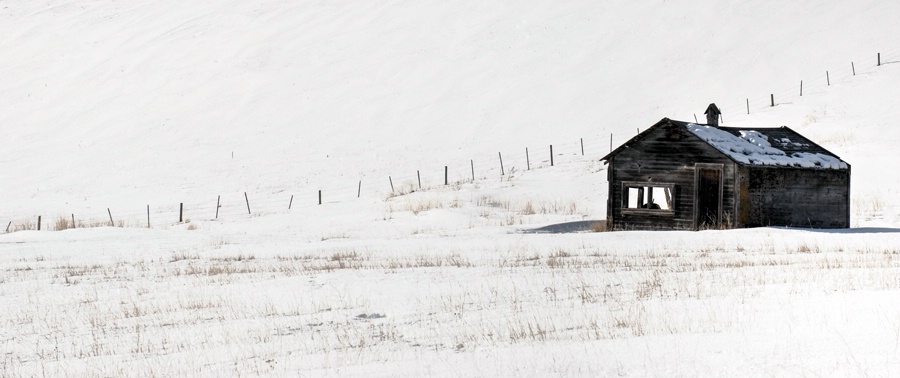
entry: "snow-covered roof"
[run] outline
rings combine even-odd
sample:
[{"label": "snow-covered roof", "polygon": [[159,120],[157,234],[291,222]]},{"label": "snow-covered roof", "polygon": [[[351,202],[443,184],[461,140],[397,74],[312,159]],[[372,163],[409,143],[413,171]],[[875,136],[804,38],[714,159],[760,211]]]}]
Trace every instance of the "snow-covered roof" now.
[{"label": "snow-covered roof", "polygon": [[[685,126],[690,132],[739,163],[751,165],[831,169],[847,169],[848,165],[837,157],[827,153],[795,133],[794,140],[784,135],[776,136],[770,142],[769,130],[775,130],[779,134],[783,134],[787,128],[775,129],[727,129],[705,125],[690,123]],[[772,146],[773,141],[778,148]]]}]

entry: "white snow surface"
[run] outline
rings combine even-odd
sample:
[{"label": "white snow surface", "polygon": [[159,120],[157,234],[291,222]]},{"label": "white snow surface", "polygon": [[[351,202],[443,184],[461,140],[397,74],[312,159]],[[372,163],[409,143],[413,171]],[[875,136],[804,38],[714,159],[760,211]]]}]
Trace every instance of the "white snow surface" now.
[{"label": "white snow surface", "polygon": [[696,124],[688,124],[687,129],[717,149],[738,162],[746,164],[808,168],[839,169],[847,169],[848,165],[835,157],[819,153],[797,152],[787,153],[771,146],[766,135],[759,131],[752,130],[746,131],[740,131],[740,137],[713,126]]},{"label": "white snow surface", "polygon": [[[0,2],[0,228],[0,377],[65,376],[413,376],[588,376],[900,376],[900,173],[892,165],[899,144],[900,52],[900,3],[880,0],[836,1],[432,1],[327,2],[130,0]],[[786,125],[853,165],[850,230],[767,228],[689,232],[589,232],[606,215],[607,170],[599,158],[662,118],[689,119],[715,101],[729,126]]]}]

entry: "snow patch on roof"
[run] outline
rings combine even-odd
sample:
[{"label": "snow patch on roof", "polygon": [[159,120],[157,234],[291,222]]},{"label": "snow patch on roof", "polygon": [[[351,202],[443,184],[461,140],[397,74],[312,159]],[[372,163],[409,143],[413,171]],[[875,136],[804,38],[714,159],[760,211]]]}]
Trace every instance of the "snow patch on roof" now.
[{"label": "snow patch on roof", "polygon": [[776,166],[834,169],[847,169],[848,165],[835,157],[819,153],[796,152],[788,154],[781,150],[771,146],[767,136],[758,131],[740,131],[740,136],[736,136],[726,131],[711,126],[695,124],[688,124],[687,129],[712,146],[739,162],[751,165]]}]

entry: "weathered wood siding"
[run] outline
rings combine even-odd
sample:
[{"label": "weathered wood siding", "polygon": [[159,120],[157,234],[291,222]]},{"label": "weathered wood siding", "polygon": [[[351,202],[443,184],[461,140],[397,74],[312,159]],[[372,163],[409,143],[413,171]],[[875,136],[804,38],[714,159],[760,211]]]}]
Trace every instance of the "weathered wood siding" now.
[{"label": "weathered wood siding", "polygon": [[745,227],[778,226],[821,228],[849,228],[849,210],[850,170],[813,169],[746,167],[746,190],[748,201],[741,206],[747,206],[739,213],[744,217],[743,222]]},{"label": "weathered wood siding", "polygon": [[[663,124],[650,130],[627,148],[623,149],[610,158],[608,220],[611,229],[634,230],[695,229],[695,163],[721,164],[723,169],[722,180],[723,184],[722,209],[723,218],[733,219],[736,207],[735,192],[736,163],[683,128],[670,124]],[[626,181],[675,184],[674,197],[674,211],[670,213],[659,212],[652,213],[623,209],[623,192],[622,183]]]}]

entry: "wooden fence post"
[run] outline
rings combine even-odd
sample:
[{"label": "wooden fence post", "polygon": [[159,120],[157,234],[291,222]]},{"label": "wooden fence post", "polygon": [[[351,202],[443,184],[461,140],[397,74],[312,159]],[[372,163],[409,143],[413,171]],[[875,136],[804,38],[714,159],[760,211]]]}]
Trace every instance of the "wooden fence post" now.
[{"label": "wooden fence post", "polygon": [[39,215],[37,218],[37,231],[40,231],[41,229],[41,221],[42,217]]},{"label": "wooden fence post", "polygon": [[550,145],[550,158],[551,166],[554,166],[553,146],[551,145]]},{"label": "wooden fence post", "polygon": [[470,160],[471,170],[471,175],[473,184],[475,180],[474,165],[474,161],[472,160]]},{"label": "wooden fence post", "polygon": [[854,76],[856,75],[854,62],[851,62],[851,66],[853,75]]},{"label": "wooden fence post", "polygon": [[527,146],[526,149],[526,156],[527,170],[530,170],[530,157],[529,152]]},{"label": "wooden fence post", "polygon": [[800,84],[800,97],[804,96],[803,95],[803,82],[801,79]]},{"label": "wooden fence post", "polygon": [[71,214],[72,222],[72,229],[77,228],[76,226],[74,214]]},{"label": "wooden fence post", "polygon": [[[420,172],[421,171],[417,170],[417,175],[418,189],[421,190],[422,188],[421,177]],[[392,187],[392,192],[393,190],[393,185]]]},{"label": "wooden fence post", "polygon": [[114,224],[113,218],[112,218],[110,209],[108,207],[108,212],[110,220],[110,223],[111,227],[112,227],[116,226]]},{"label": "wooden fence post", "polygon": [[318,204],[321,205],[322,203],[322,190],[318,190]]},{"label": "wooden fence post", "polygon": [[877,55],[877,65],[880,66],[881,64],[881,55],[879,52]]},{"label": "wooden fence post", "polygon": [[147,207],[147,227],[150,228],[151,228],[150,217],[150,208],[148,204]]},{"label": "wooden fence post", "polygon": [[221,206],[220,205],[220,195],[218,195],[217,198],[217,202],[215,215],[215,219],[217,219],[218,218],[219,210]]},{"label": "wooden fence post", "polygon": [[[610,133],[610,143],[609,152],[612,152],[613,148],[613,133]],[[696,120],[696,115],[695,118]]]},{"label": "wooden fence post", "polygon": [[775,106],[774,99],[774,94],[770,94],[771,107],[774,107]]},{"label": "wooden fence post", "polygon": [[830,86],[830,80],[829,71],[826,71],[826,76],[827,86]]},{"label": "wooden fence post", "polygon": [[9,231],[9,229],[11,226],[12,221],[11,220],[8,224],[8,225],[6,229],[6,233],[10,232]]},{"label": "wooden fence post", "polygon": [[183,221],[183,203],[180,203],[179,210],[179,223],[182,223]]},{"label": "wooden fence post", "polygon": [[505,175],[505,171],[503,166],[502,155],[499,151],[498,153],[498,156],[500,161],[501,171],[501,176]]},{"label": "wooden fence post", "polygon": [[361,196],[361,180],[359,180],[358,187],[358,198],[362,197]]},{"label": "wooden fence post", "polygon": [[746,98],[746,103],[747,113],[749,116],[750,112],[749,103],[749,98]]},{"label": "wooden fence post", "polygon": [[246,192],[244,192],[245,196],[245,200],[247,207],[248,211],[248,215],[252,215],[250,209],[248,196]]},{"label": "wooden fence post", "polygon": [[292,206],[292,202],[294,195],[291,195],[289,202],[289,205],[288,210],[290,210]]},{"label": "wooden fence post", "polygon": [[448,178],[448,166],[445,166],[445,186],[449,185]]},{"label": "wooden fence post", "polygon": [[391,176],[389,176],[389,180],[391,188],[391,192],[394,193],[394,187],[393,185]]},{"label": "wooden fence post", "polygon": [[581,151],[581,155],[584,156],[584,151],[583,138],[580,138]]}]

